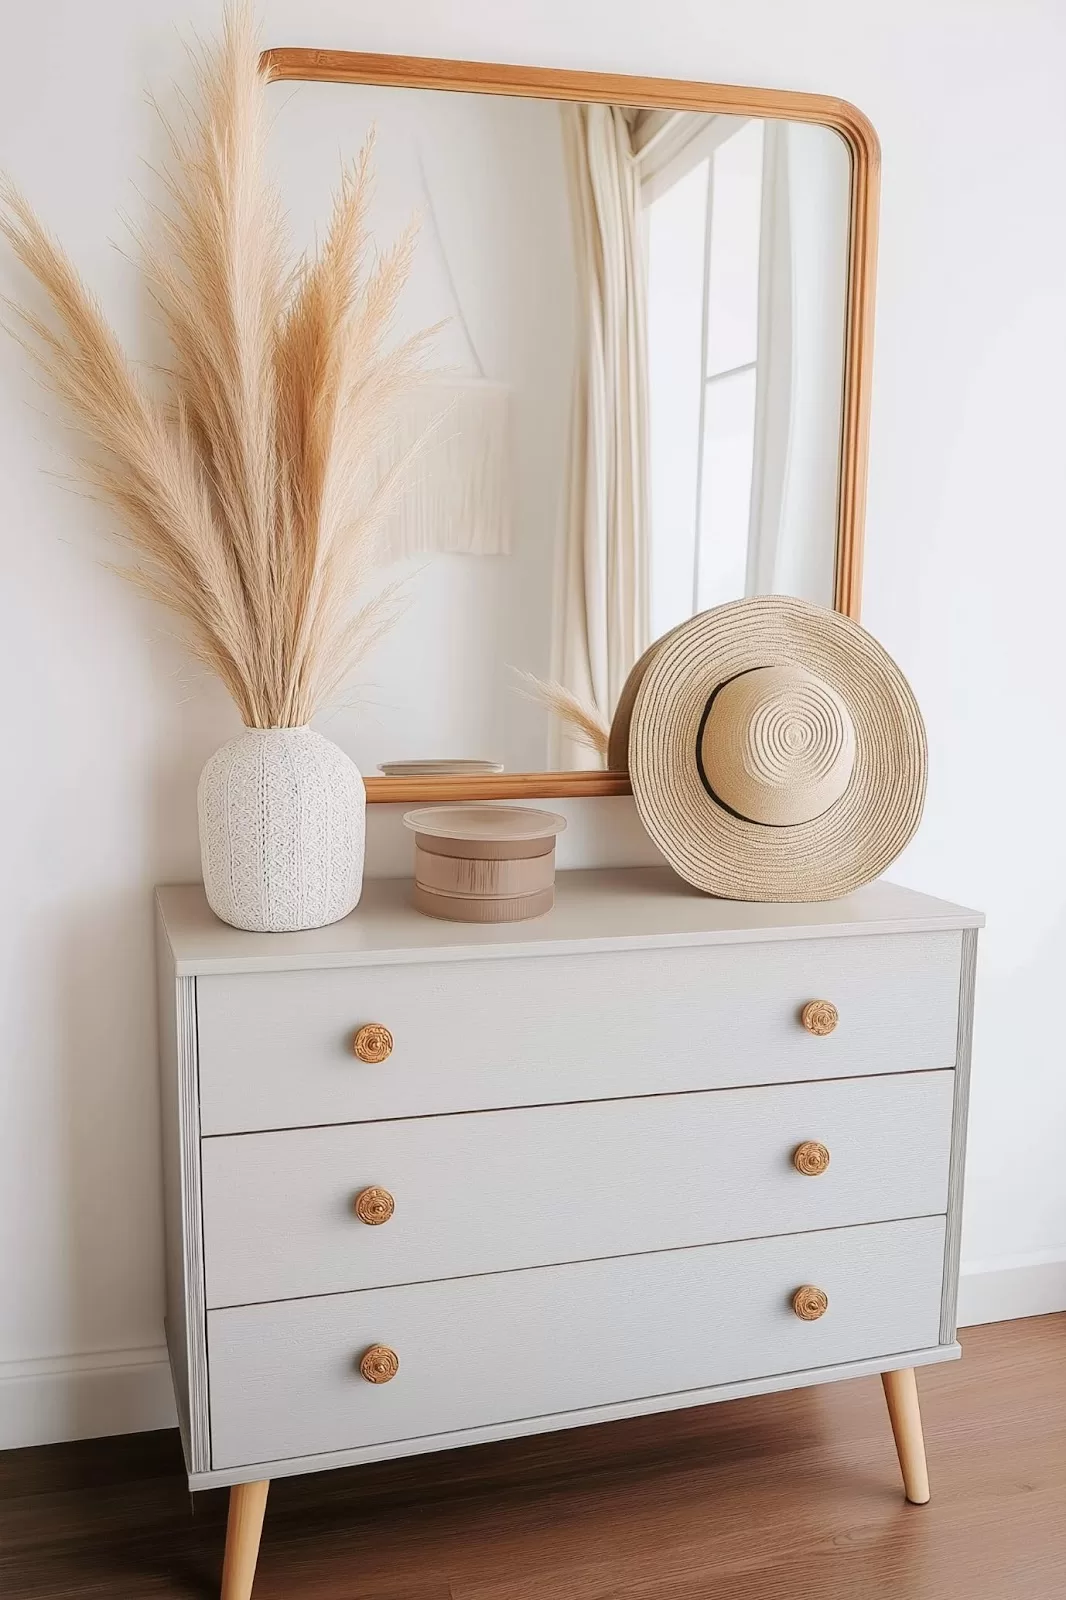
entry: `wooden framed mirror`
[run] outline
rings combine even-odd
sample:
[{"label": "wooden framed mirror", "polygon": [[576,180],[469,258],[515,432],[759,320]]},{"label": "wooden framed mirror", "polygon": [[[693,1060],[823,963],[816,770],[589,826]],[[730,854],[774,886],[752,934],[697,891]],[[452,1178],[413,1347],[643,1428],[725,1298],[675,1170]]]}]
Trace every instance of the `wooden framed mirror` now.
[{"label": "wooden framed mirror", "polygon": [[[450,462],[427,467],[431,490],[397,533],[395,559],[413,565],[414,613],[387,647],[376,730],[355,751],[372,802],[626,795],[629,779],[572,745],[544,708],[523,697],[513,668],[560,681],[609,719],[627,671],[648,643],[691,613],[747,593],[794,592],[858,618],[861,586],[879,169],[877,135],[855,106],[815,94],[504,65],[282,47],[262,55],[271,78],[291,86],[273,128],[285,201],[309,234],[320,228],[337,153],[354,154],[373,124],[385,238],[414,210],[424,217],[414,282],[417,322],[449,322],[443,365],[454,375]],[[497,757],[502,770],[480,775],[369,776],[376,767],[438,757]]]}]

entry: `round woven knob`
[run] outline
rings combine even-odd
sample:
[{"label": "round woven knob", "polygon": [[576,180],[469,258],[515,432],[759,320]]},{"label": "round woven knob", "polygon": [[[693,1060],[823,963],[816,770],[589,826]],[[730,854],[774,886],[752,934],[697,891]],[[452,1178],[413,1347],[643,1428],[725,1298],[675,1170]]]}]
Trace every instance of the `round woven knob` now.
[{"label": "round woven knob", "polygon": [[367,1225],[380,1225],[386,1223],[394,1215],[395,1203],[393,1196],[384,1187],[372,1186],[360,1191],[354,1202],[354,1211],[358,1218]]},{"label": "round woven knob", "polygon": [[804,1285],[797,1289],[792,1298],[792,1307],[797,1317],[805,1321],[817,1320],[824,1315],[828,1307],[828,1298],[824,1291],[812,1285]]},{"label": "round woven knob", "polygon": [[819,1176],[826,1171],[830,1163],[830,1152],[824,1144],[816,1141],[805,1141],[794,1149],[792,1159],[793,1165],[798,1172],[807,1176]]},{"label": "round woven knob", "polygon": [[353,1045],[354,1055],[363,1062],[369,1064],[379,1064],[388,1058],[393,1048],[393,1037],[389,1029],[382,1024],[371,1023],[360,1026],[355,1035]]},{"label": "round woven knob", "polygon": [[359,1364],[360,1373],[365,1380],[374,1384],[387,1383],[395,1377],[399,1369],[399,1359],[395,1351],[385,1345],[372,1345],[363,1355]]},{"label": "round woven knob", "polygon": [[803,1026],[811,1035],[822,1036],[830,1034],[837,1027],[839,1020],[839,1012],[831,1002],[824,1000],[812,1000],[803,1006],[800,1019]]}]

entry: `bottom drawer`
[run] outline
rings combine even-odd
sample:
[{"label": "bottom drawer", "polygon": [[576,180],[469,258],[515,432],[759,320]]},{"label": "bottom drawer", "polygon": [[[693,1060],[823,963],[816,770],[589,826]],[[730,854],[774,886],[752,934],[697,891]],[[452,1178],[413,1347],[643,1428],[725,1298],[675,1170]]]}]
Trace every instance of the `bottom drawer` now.
[{"label": "bottom drawer", "polygon": [[[219,1469],[334,1451],[534,1417],[557,1413],[925,1348],[938,1344],[945,1218],[924,1218],[217,1310],[208,1314],[212,1466]],[[400,1368],[392,1381],[376,1385],[360,1376],[359,1358],[374,1343],[396,1351]],[[817,1321],[802,1321],[792,1309],[792,1294],[805,1283],[824,1290],[829,1307]]]}]

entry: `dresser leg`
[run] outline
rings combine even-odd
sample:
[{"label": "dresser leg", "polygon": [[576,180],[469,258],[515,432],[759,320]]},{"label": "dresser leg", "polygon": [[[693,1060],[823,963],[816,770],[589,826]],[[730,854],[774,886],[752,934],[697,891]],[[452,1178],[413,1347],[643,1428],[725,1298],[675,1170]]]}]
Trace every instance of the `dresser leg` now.
[{"label": "dresser leg", "polygon": [[931,1499],[916,1379],[914,1368],[882,1373],[882,1380],[907,1500],[915,1504],[924,1504]]},{"label": "dresser leg", "polygon": [[220,1600],[250,1600],[256,1568],[269,1484],[268,1480],[236,1485],[230,1488],[226,1543]]}]

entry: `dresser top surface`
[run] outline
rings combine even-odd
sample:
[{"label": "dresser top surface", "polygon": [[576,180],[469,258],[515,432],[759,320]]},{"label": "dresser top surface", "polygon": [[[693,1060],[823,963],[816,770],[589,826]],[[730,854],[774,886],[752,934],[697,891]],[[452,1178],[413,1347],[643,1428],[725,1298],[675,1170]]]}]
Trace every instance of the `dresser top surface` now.
[{"label": "dresser top surface", "polygon": [[314,931],[283,934],[244,933],[220,922],[208,908],[202,884],[163,887],[156,894],[178,976],[260,972],[654,947],[765,942],[777,940],[978,928],[984,924],[982,914],[881,880],[836,901],[804,904],[757,904],[716,899],[694,891],[664,867],[559,872],[555,910],[535,920],[504,924],[472,924],[434,920],[415,911],[410,903],[410,879],[366,879],[359,907],[344,920]]}]

